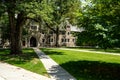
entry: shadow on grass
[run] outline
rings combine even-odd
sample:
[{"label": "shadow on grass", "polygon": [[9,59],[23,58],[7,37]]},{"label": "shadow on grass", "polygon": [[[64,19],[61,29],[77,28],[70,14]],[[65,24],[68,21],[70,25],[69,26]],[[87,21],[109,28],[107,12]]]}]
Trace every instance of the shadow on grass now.
[{"label": "shadow on grass", "polygon": [[107,63],[96,61],[72,61],[68,62],[60,65],[75,77],[78,79],[76,80],[120,80],[120,64]]},{"label": "shadow on grass", "polygon": [[40,50],[42,50],[45,54],[54,55],[66,55],[61,52],[55,51],[51,49],[44,48],[40,48]]},{"label": "shadow on grass", "polygon": [[24,64],[26,62],[30,61],[34,58],[38,58],[32,49],[25,49],[23,50],[23,54],[17,55],[11,55],[9,54],[10,50],[8,49],[1,49],[0,52],[0,61],[2,62],[6,62],[12,64]]}]

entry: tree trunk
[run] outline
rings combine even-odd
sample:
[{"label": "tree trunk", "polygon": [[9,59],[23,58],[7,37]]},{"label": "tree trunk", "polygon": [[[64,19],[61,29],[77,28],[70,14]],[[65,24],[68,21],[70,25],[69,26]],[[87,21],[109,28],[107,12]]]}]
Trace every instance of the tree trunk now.
[{"label": "tree trunk", "polygon": [[15,13],[13,9],[11,10],[12,9],[8,9],[9,24],[10,30],[10,51],[11,49],[10,54],[15,54],[15,55],[23,53],[22,52],[22,48],[21,41],[22,39],[21,40],[22,36],[22,26],[23,26],[25,21],[24,17],[24,13],[23,12],[19,13],[17,18],[15,20]]},{"label": "tree trunk", "polygon": [[15,39],[16,37],[15,41],[16,39],[16,44],[17,54],[21,54],[22,52],[22,42],[21,44],[22,40],[22,31],[23,25],[24,25],[26,21],[24,20],[26,20],[24,16],[25,16],[25,13],[24,12],[20,12],[17,17],[16,28],[16,35]]},{"label": "tree trunk", "polygon": [[9,12],[8,15],[9,13],[9,19],[10,33],[10,51],[11,49],[10,54],[21,54],[22,53],[21,42],[21,32],[22,30],[20,26],[16,27],[16,22],[14,16],[14,14]]},{"label": "tree trunk", "polygon": [[56,30],[56,42],[55,46],[58,47],[59,47],[59,27],[57,27]]},{"label": "tree trunk", "polygon": [[8,10],[9,21],[10,33],[10,47],[11,51],[10,54],[19,54],[17,52],[18,50],[16,48],[16,43],[17,45],[16,40],[16,31],[15,18],[14,19],[15,13],[12,11],[14,10]]},{"label": "tree trunk", "polygon": [[22,42],[21,44],[22,36],[22,26],[18,25],[17,27],[16,25],[16,36],[15,34],[16,45],[15,45],[17,52],[17,54],[21,54],[22,52],[22,44],[21,46]]}]

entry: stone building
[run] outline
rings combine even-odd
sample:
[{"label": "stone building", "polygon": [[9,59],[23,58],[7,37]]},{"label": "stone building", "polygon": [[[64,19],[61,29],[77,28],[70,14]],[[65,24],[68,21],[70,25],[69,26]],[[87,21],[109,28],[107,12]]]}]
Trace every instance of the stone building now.
[{"label": "stone building", "polygon": [[[23,35],[22,45],[25,47],[54,47],[56,42],[56,34],[51,30],[45,27],[41,26],[38,26],[40,25],[36,22],[31,22],[29,25],[28,30],[28,34],[24,36]],[[63,46],[69,47],[73,47],[76,46],[76,38],[78,37],[76,37],[71,33],[76,32],[80,32],[79,28],[78,30],[76,26],[73,26],[69,24],[66,25],[68,26],[62,27],[60,29],[59,34],[59,38],[58,43],[60,47]]]},{"label": "stone building", "polygon": [[[39,26],[39,23],[32,21],[31,21],[27,27],[24,28],[27,28],[27,35],[23,35],[22,41],[20,42],[22,42],[22,46],[25,47],[55,47],[56,41],[56,35],[53,31],[46,27],[45,27],[42,25]],[[83,31],[82,29],[78,29],[76,26],[72,26],[72,25],[68,23],[66,26],[60,27],[59,34],[59,38],[58,43],[61,48],[62,46],[69,47],[75,47],[76,45],[76,41],[77,37],[72,34],[75,32],[79,32]],[[0,34],[0,46],[4,47],[4,45],[2,45],[1,32]],[[3,44],[7,44],[7,47],[10,45],[8,40],[7,39],[6,43]]]}]

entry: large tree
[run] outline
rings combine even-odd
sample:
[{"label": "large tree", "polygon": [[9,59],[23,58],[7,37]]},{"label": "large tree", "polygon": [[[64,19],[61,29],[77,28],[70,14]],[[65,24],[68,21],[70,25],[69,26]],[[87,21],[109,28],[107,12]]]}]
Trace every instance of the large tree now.
[{"label": "large tree", "polygon": [[[48,0],[16,0],[1,0],[0,5],[0,15],[1,17],[3,13],[4,14],[8,16],[8,26],[10,30],[10,42],[11,54],[21,54],[22,52],[21,42],[22,34],[22,29],[26,21],[26,19],[38,19],[40,21],[44,21],[47,26],[48,27],[56,33],[56,46],[58,46],[59,27],[60,23],[64,21],[67,18],[69,18],[70,22],[75,22],[75,17],[79,14],[75,14],[79,12],[80,6],[80,0]],[[55,27],[52,27],[53,26]]]},{"label": "large tree", "polygon": [[[22,29],[27,19],[34,18],[34,15],[35,17],[38,13],[39,15],[41,14],[45,14],[41,12],[41,8],[43,10],[44,8],[46,8],[41,6],[46,4],[40,4],[43,3],[48,0],[39,0],[41,1],[35,0],[21,0],[23,1],[19,0],[1,0],[0,5],[1,3],[0,8],[0,10],[2,13],[7,15],[8,16],[8,20],[9,24],[8,24],[10,31],[10,44],[11,52],[9,53],[14,54],[21,54],[22,52],[21,42],[22,34]],[[2,15],[1,13],[0,15]]]},{"label": "large tree", "polygon": [[[113,1],[113,0],[87,0],[85,1],[89,1],[87,5],[83,7],[83,12],[82,10],[83,15],[80,19],[79,17],[80,26],[82,23],[82,27],[85,27],[86,31],[87,34],[91,34],[91,37],[87,37],[90,38],[95,38],[93,39],[89,39],[90,42],[90,40],[95,43],[97,43],[94,45],[99,45],[100,47],[105,48],[116,46],[118,46],[118,44],[120,40],[120,38],[118,36],[120,35],[119,31],[120,33],[120,23],[119,25],[120,18],[119,14],[120,14],[119,12],[120,8],[120,1],[116,0]],[[117,45],[114,44],[118,43],[117,44]]]},{"label": "large tree", "polygon": [[[56,34],[56,38],[55,42],[56,40],[56,45],[54,46],[58,47],[59,45],[58,40],[59,42],[59,35],[61,26],[62,27],[67,25],[62,22],[65,22],[66,19],[72,24],[76,22],[77,15],[78,17],[80,12],[80,7],[81,3],[80,0],[53,0],[51,1],[52,3],[52,7],[53,11],[51,15],[52,16],[51,21],[53,22],[49,23],[46,22],[47,27],[48,27]],[[63,24],[62,26],[60,25]]]},{"label": "large tree", "polygon": [[[37,15],[35,19],[34,17],[34,20],[39,22],[50,29],[51,30],[56,34],[56,41],[55,39],[56,43],[55,46],[58,47],[59,45],[58,41],[59,41],[60,28],[67,25],[65,24],[67,23],[63,23],[67,20],[66,19],[72,24],[75,24],[76,23],[76,19],[80,14],[81,6],[80,8],[81,3],[80,0],[49,0],[45,3],[51,8],[48,9],[47,7],[47,10],[42,11],[45,12],[45,13],[47,17],[43,17],[38,14],[38,17]],[[61,25],[62,23],[62,27]]]}]

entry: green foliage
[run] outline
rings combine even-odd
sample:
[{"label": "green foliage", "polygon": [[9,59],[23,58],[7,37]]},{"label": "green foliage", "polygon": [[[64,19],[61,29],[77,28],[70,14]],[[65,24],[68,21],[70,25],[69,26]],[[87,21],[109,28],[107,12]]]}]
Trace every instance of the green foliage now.
[{"label": "green foliage", "polygon": [[[79,25],[80,23],[81,27],[85,27],[85,28],[88,33],[88,34],[92,34],[93,35],[90,35],[94,37],[94,41],[93,39],[89,39],[92,41],[96,43],[96,45],[100,46],[102,48],[107,48],[115,46],[113,47],[119,47],[120,45],[119,46],[120,38],[117,36],[120,35],[120,23],[119,25],[120,18],[119,13],[120,15],[119,11],[120,7],[120,1],[116,0],[112,1],[114,0],[90,0],[88,4],[87,5],[83,7],[83,11],[82,12],[83,14],[84,15],[78,18],[79,22]],[[84,36],[86,36],[85,34]]]},{"label": "green foliage", "polygon": [[65,0],[67,1],[63,0],[53,0],[53,8],[54,12],[53,13],[54,19],[52,20],[56,21],[57,24],[59,24],[65,20],[67,18],[69,18],[69,20],[71,23],[75,23],[75,20],[78,15],[79,17],[80,7],[81,4],[79,0]]},{"label": "green foliage", "polygon": [[28,34],[28,29],[27,28],[23,28],[22,33],[23,37],[24,36]]},{"label": "green foliage", "polygon": [[6,14],[5,14],[1,16],[0,19],[0,26],[1,30],[0,34],[1,33],[2,42],[3,44],[6,40],[10,40],[10,34],[8,24],[8,18]]},{"label": "green foliage", "polygon": [[96,45],[95,41],[95,37],[94,36],[90,36],[94,34],[87,31],[82,31],[84,32],[78,33],[75,35],[78,37],[76,42],[77,46],[95,46]]},{"label": "green foliage", "polygon": [[[8,23],[9,29],[8,29],[10,33],[10,42],[11,52],[9,53],[14,54],[21,54],[22,52],[21,48],[22,46],[21,47],[22,33],[22,28],[24,31],[23,30],[23,34],[26,34],[25,30],[23,28],[23,27],[25,24],[28,18],[29,19],[33,19],[37,18],[44,19],[47,21],[47,20],[50,21],[50,17],[49,19],[48,14],[53,10],[49,9],[52,7],[48,7],[47,1],[49,0],[39,0],[41,1],[35,0],[21,0],[23,1],[17,0],[1,0],[0,5],[0,13],[1,11],[0,16],[1,16],[5,14],[5,12],[8,20],[7,23]],[[3,7],[5,8],[1,9]],[[1,19],[0,21],[1,23]],[[6,24],[5,22],[4,24]]]}]

